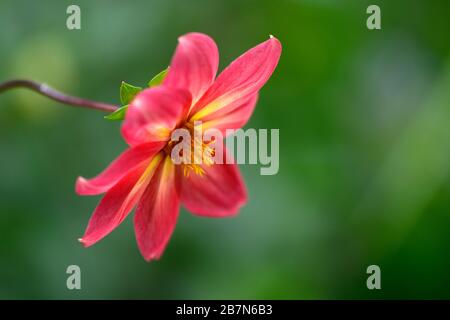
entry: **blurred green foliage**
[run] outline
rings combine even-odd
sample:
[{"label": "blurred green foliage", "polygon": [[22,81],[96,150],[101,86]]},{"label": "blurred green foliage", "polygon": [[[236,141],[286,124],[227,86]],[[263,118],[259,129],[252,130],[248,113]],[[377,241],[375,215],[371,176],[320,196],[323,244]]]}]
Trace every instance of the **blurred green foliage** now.
[{"label": "blurred green foliage", "polygon": [[[450,298],[450,256],[446,254],[450,239],[450,181],[449,177],[450,99],[449,1],[352,1],[325,0],[183,1],[43,1],[1,0],[0,5],[0,81],[21,76],[45,82],[70,94],[119,104],[118,87],[122,80],[141,86],[168,65],[179,35],[192,31],[206,32],[217,41],[221,54],[221,69],[249,48],[275,34],[283,43],[283,53],[276,72],[263,90],[256,111],[247,127],[280,129],[280,173],[274,176],[260,176],[258,166],[242,166],[251,200],[237,217],[229,219],[205,219],[182,212],[174,236],[161,260],[148,265],[138,253],[130,218],[106,239],[86,250],[77,241],[100,197],[77,197],[74,192],[75,177],[95,175],[126,147],[119,133],[120,122],[105,121],[99,112],[67,107],[21,89],[0,95],[0,298],[129,298],[272,298],[276,299],[345,298]],[[382,291],[366,290],[366,268],[373,263],[382,267]],[[66,290],[66,268],[73,263],[82,269],[82,291]],[[81,7],[82,29],[70,31],[66,28],[66,7],[74,3]],[[382,29],[370,31],[366,27],[368,4],[379,4],[382,14]]]}]

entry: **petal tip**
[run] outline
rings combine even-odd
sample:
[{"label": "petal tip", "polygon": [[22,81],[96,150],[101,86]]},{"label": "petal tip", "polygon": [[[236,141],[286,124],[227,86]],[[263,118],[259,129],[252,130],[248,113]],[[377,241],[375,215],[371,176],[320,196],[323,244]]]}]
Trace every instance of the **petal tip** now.
[{"label": "petal tip", "polygon": [[80,176],[76,178],[75,189],[76,194],[81,195],[83,195],[84,184],[86,183],[86,179]]},{"label": "petal tip", "polygon": [[184,41],[188,41],[192,38],[199,37],[210,40],[212,38],[206,34],[198,32],[190,32],[188,33],[187,33],[178,37],[178,42],[180,43]]},{"label": "petal tip", "polygon": [[162,256],[162,252],[152,252],[151,254],[147,255],[143,255],[144,260],[147,262],[156,261],[160,260],[161,256]]},{"label": "petal tip", "polygon": [[281,43],[278,38],[271,34],[269,34],[269,39],[268,41],[272,43],[277,45],[281,51]]},{"label": "petal tip", "polygon": [[95,242],[90,241],[84,238],[80,238],[78,239],[77,239],[79,243],[80,243],[86,248],[92,246]]}]

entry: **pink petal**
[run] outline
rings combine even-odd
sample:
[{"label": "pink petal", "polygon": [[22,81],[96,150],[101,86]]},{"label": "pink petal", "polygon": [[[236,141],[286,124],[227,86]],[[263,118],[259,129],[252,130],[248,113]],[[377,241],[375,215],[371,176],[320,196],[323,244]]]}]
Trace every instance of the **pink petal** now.
[{"label": "pink petal", "polygon": [[179,211],[179,199],[175,177],[175,168],[170,157],[167,156],[148,186],[145,191],[137,207],[134,220],[136,237],[138,245],[142,255],[147,261],[160,258],[170,238],[175,227]]},{"label": "pink petal", "polygon": [[276,38],[272,37],[270,39],[249,50],[234,61],[221,73],[213,84],[190,112],[190,120],[201,120],[207,116],[225,114],[235,109],[241,105],[252,96],[258,92],[261,88],[269,79],[278,63],[281,52],[281,44]]},{"label": "pink petal", "polygon": [[[239,211],[240,207],[246,203],[247,199],[246,187],[236,164],[227,164],[214,164],[210,166],[202,165],[202,167],[205,172],[202,176],[192,173],[187,177],[183,177],[181,184],[181,200],[184,206],[191,212],[200,216],[217,217],[223,217],[235,215]],[[225,147],[224,149],[224,158],[227,157]]]},{"label": "pink petal", "polygon": [[221,115],[216,118],[213,116],[205,117],[202,124],[203,126],[203,130],[212,129],[212,128],[216,129],[220,131],[224,137],[227,136],[227,129],[239,129],[243,127],[247,122],[252,114],[257,102],[258,98],[258,94],[255,94],[245,101],[239,106],[235,109],[228,113]]},{"label": "pink petal", "polygon": [[113,187],[106,193],[95,210],[88,224],[88,226],[83,237],[80,241],[86,246],[92,245],[107,235],[121,223],[133,208],[141,196],[149,182],[162,158],[162,154],[157,154],[151,161],[140,165],[128,173]]},{"label": "pink petal", "polygon": [[184,120],[191,104],[191,97],[189,92],[185,90],[169,88],[164,86],[160,86],[144,90],[136,96],[128,108],[122,128],[122,133],[126,141],[131,145],[136,145],[153,141],[166,141],[170,139],[171,131]]},{"label": "pink petal", "polygon": [[163,147],[165,143],[157,142],[151,142],[132,147],[128,149],[117,158],[101,173],[97,176],[89,180],[82,177],[78,177],[75,188],[78,195],[94,195],[103,193],[107,191],[112,187],[123,177],[130,171],[143,162],[148,160],[154,156]]},{"label": "pink petal", "polygon": [[217,72],[219,59],[218,49],[213,39],[204,34],[198,33],[190,33],[183,36],[178,39],[179,43],[170,65],[169,71],[164,81],[164,85],[177,88],[188,89],[192,96],[193,104],[203,95],[213,82]]}]

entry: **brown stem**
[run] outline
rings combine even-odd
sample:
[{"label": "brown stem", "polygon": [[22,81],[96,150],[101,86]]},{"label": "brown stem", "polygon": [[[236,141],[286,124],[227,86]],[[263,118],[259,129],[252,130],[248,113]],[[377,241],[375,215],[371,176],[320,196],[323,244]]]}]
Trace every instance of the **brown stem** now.
[{"label": "brown stem", "polygon": [[60,92],[54,89],[43,83],[39,83],[31,80],[17,79],[0,83],[0,94],[4,91],[11,89],[18,88],[27,88],[32,90],[40,94],[49,98],[67,105],[75,106],[99,110],[106,112],[111,112],[115,111],[118,107],[114,105],[84,99],[77,97],[67,95]]}]

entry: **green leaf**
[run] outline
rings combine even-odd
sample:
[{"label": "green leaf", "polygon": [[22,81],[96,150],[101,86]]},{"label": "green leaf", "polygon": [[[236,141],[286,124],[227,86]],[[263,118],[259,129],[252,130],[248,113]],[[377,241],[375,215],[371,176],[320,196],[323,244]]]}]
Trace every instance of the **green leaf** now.
[{"label": "green leaf", "polygon": [[122,82],[120,88],[120,96],[121,102],[124,106],[130,103],[136,95],[138,93],[142,90],[142,88],[131,85],[123,81]]},{"label": "green leaf", "polygon": [[167,68],[159,73],[150,80],[148,84],[149,87],[153,87],[157,86],[161,84],[165,78],[169,69],[170,68]]},{"label": "green leaf", "polygon": [[126,112],[128,107],[128,105],[126,105],[119,108],[113,112],[103,117],[105,118],[105,119],[113,121],[123,120],[125,117]]}]

